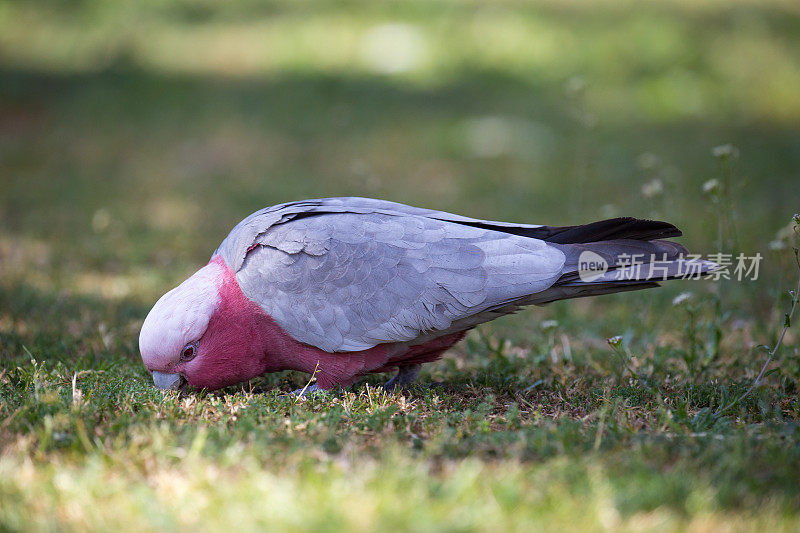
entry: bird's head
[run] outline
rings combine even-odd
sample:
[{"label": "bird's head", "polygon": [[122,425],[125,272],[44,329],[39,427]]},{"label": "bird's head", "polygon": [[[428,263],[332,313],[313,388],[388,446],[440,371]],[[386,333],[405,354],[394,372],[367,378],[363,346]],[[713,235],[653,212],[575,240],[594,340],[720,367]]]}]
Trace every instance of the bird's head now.
[{"label": "bird's head", "polygon": [[251,379],[264,372],[263,347],[252,323],[255,312],[253,303],[243,296],[234,275],[220,258],[213,260],[178,286],[161,297],[146,317],[139,338],[139,348],[145,367],[152,373],[155,386],[164,389],[184,389],[187,385],[200,389],[204,388],[212,390]]}]

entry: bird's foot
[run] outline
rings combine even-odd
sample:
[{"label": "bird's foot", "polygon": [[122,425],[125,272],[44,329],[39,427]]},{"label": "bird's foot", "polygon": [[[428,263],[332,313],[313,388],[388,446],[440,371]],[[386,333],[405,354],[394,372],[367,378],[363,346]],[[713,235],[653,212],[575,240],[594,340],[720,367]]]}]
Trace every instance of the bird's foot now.
[{"label": "bird's foot", "polygon": [[400,366],[396,375],[384,384],[383,387],[386,391],[392,391],[398,388],[403,388],[414,382],[420,371],[422,364],[410,364],[412,365]]},{"label": "bird's foot", "polygon": [[290,395],[297,398],[306,397],[319,394],[325,394],[327,391],[321,388],[315,383],[305,387],[302,389],[298,389],[291,392]]}]

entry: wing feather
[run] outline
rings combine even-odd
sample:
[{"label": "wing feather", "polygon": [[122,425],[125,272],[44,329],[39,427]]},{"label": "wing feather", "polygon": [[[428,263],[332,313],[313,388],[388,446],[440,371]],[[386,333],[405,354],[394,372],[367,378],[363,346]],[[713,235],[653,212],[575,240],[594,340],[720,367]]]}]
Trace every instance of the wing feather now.
[{"label": "wing feather", "polygon": [[[242,258],[222,255],[228,265],[236,265],[236,277],[245,295],[259,305],[296,339],[330,352],[363,350],[381,343],[410,341],[424,335],[446,330],[454,324],[549,288],[561,275],[565,257],[559,249],[540,240],[457,223],[415,213],[393,212],[348,212],[342,211],[298,217],[283,211],[266,211],[260,219],[267,226],[250,228],[246,233],[253,240],[232,245],[224,242],[220,249],[221,254],[244,253]],[[231,234],[231,243],[244,237]]]}]

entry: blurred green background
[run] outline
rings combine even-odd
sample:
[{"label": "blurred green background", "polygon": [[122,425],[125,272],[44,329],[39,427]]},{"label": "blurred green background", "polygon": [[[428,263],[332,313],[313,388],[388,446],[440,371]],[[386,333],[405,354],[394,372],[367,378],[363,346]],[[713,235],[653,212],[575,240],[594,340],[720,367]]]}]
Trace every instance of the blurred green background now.
[{"label": "blurred green background", "polygon": [[[200,266],[237,221],[258,208],[294,199],[347,195],[371,196],[485,218],[564,226],[619,215],[668,219],[686,232],[683,242],[695,251],[764,252],[800,205],[800,12],[793,1],[526,2],[411,1],[407,2],[110,1],[4,1],[0,3],[0,234],[4,278],[45,293],[67,290],[101,300],[137,302],[142,314],[157,296]],[[701,187],[712,178],[726,183],[735,220],[725,232],[737,238],[718,243],[719,208]],[[746,302],[771,308],[779,280],[746,287]],[[728,164],[712,156],[713,147],[731,143],[741,155]],[[774,278],[782,269],[770,256],[763,269]],[[676,284],[657,297],[667,301],[682,288]],[[632,303],[649,301],[650,295],[624,295]]]},{"label": "blurred green background", "polygon": [[[552,224],[578,223],[616,214],[665,217],[685,229],[688,243],[708,248],[717,220],[700,188],[720,170],[709,150],[731,142],[742,152],[735,168],[743,244],[752,247],[769,241],[797,207],[800,160],[800,19],[796,3],[787,1],[533,2],[422,1],[418,2],[102,1],[5,1],[0,4],[0,157],[2,188],[0,219],[5,238],[44,240],[60,260],[75,260],[82,269],[125,270],[167,259],[203,260],[237,221],[256,208],[292,199],[338,195],[372,196],[484,217]],[[660,178],[664,193],[643,197],[642,185]]]},{"label": "blurred green background", "polygon": [[712,147],[732,142],[742,155],[734,164],[731,187],[741,250],[762,252],[798,206],[800,155],[800,18],[796,2],[733,1],[588,2],[576,1],[264,2],[4,0],[0,5],[0,232],[5,268],[20,267],[27,283],[49,290],[53,279],[90,295],[139,298],[148,303],[168,281],[179,281],[205,259],[237,221],[260,207],[294,199],[344,195],[371,196],[488,218],[548,224],[574,224],[617,215],[664,218],[683,228],[686,244],[703,252],[716,251],[717,213],[700,188],[708,180],[720,177],[720,163],[711,156]]},{"label": "blurred green background", "polygon": [[[604,338],[622,333],[640,369],[648,365],[658,380],[697,384],[706,393],[687,392],[696,414],[722,386],[754,376],[761,364],[751,347],[774,339],[792,278],[790,217],[800,210],[800,4],[793,0],[304,1],[208,0],[0,0],[0,382],[3,400],[0,447],[10,459],[0,467],[11,478],[0,490],[30,504],[47,490],[63,511],[50,523],[47,511],[3,515],[5,527],[50,524],[100,527],[115,518],[70,518],[68,491],[56,483],[58,450],[86,445],[84,422],[99,435],[143,434],[142,454],[156,463],[200,436],[180,423],[215,424],[201,409],[145,391],[148,378],[138,359],[136,338],[144,316],[155,299],[202,265],[236,222],[260,207],[302,198],[351,195],[375,197],[490,219],[565,226],[620,215],[666,219],[685,231],[683,242],[696,252],[763,253],[761,278],[743,283],[672,283],[663,289],[557,304],[500,320],[472,335],[442,363],[431,365],[422,378],[480,384],[496,396],[521,390],[561,397],[562,383],[600,383],[616,369]],[[618,492],[590,483],[588,505],[570,480],[553,486],[574,498],[563,508],[543,502],[544,524],[563,526],[582,516],[592,528],[607,522],[582,506],[607,506],[606,493],[615,494],[611,510],[648,511],[665,493],[679,510],[675,523],[715,510],[709,499],[684,499],[683,486],[736,487],[718,504],[724,509],[757,508],[751,489],[797,506],[797,450],[773,433],[774,463],[757,466],[762,435],[741,442],[734,460],[727,443],[706,457],[703,445],[663,452],[660,428],[642,456],[641,479],[627,480],[627,451],[639,422],[605,427],[604,403],[554,428],[555,450],[598,449],[605,431],[615,434]],[[742,424],[781,420],[797,427],[798,336],[789,331],[782,371],[771,376],[770,416],[753,402]],[[75,410],[68,375],[80,369],[109,372],[95,382],[90,412]],[[63,366],[48,378],[65,399],[60,412],[39,398],[31,358]],[[321,501],[331,495],[316,482],[312,465],[298,482],[293,471],[274,474],[299,494],[316,490]],[[71,471],[77,488],[103,486],[104,469],[93,479],[80,451]],[[142,414],[116,427],[117,405],[139,394],[149,402]],[[220,450],[256,430],[225,420],[218,436]],[[420,507],[443,493],[428,493],[427,474],[413,469],[405,481],[418,489]],[[268,401],[255,426],[282,432],[284,416]],[[145,464],[143,478],[124,473],[119,498],[132,486],[159,485]],[[468,510],[486,495],[478,490],[438,504]],[[368,467],[362,474],[391,502],[394,486]],[[86,451],[87,462],[104,453],[127,462],[125,439],[103,451]],[[573,461],[544,465],[543,475],[570,478]],[[426,450],[431,465],[460,454],[443,445]],[[169,512],[167,484],[163,524],[192,524],[192,518]],[[693,472],[689,477],[647,477],[674,464]],[[502,462],[499,473],[465,466],[496,481],[519,469]],[[674,307],[671,299],[684,290],[694,291],[693,308]],[[477,396],[451,398],[455,414],[482,400]],[[549,432],[539,413],[524,412],[532,428]],[[447,436],[463,421],[450,421],[430,432]],[[213,470],[225,462],[212,454],[197,465]],[[429,519],[449,525],[448,513],[433,508]],[[694,355],[698,349],[711,358],[696,372]],[[266,444],[252,462],[281,451]],[[35,473],[20,466],[38,452]],[[383,465],[412,462],[403,452]],[[290,389],[283,377],[261,382]],[[468,524],[491,531],[480,515]],[[258,490],[260,480],[250,477],[242,486]],[[147,426],[157,419],[171,419],[173,426]],[[317,435],[309,446],[317,448],[329,437]],[[350,432],[334,424],[335,440]],[[705,333],[692,338],[695,318]],[[545,318],[558,320],[543,330],[538,326]],[[528,457],[510,452],[511,463]],[[349,446],[369,446],[367,437]]]}]

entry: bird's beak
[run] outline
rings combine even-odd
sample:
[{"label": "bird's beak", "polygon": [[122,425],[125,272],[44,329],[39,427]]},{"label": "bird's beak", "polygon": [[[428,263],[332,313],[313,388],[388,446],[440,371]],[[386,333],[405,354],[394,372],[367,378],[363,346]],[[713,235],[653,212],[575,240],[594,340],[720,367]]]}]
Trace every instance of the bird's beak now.
[{"label": "bird's beak", "polygon": [[153,371],[153,378],[155,386],[164,390],[179,390],[182,386],[184,382],[184,378],[179,374],[167,374],[156,371]]}]

